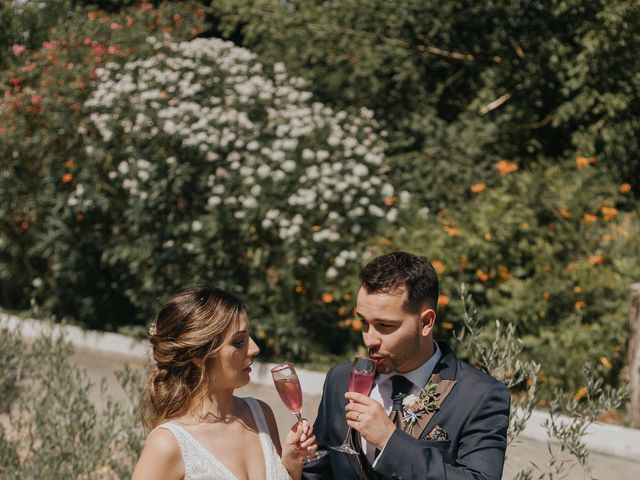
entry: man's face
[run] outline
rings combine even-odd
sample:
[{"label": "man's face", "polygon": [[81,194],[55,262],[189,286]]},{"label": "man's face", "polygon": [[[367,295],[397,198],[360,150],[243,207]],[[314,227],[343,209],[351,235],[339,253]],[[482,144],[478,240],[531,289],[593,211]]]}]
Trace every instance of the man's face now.
[{"label": "man's face", "polygon": [[406,291],[402,289],[389,293],[367,293],[365,289],[361,287],[358,293],[356,306],[357,314],[362,322],[362,329],[363,339],[370,356],[376,363],[378,373],[384,373],[397,372],[402,373],[410,371],[421,365],[430,356],[432,345],[431,334],[435,317],[435,311],[424,309],[417,313],[410,313],[404,310],[403,306],[406,298]]}]

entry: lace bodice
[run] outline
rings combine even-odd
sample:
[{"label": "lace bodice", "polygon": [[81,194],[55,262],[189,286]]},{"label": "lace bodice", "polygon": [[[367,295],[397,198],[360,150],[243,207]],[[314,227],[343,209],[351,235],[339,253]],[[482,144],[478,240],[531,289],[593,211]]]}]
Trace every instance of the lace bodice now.
[{"label": "lace bodice", "polygon": [[[185,480],[238,480],[236,476],[192,435],[186,429],[175,423],[168,422],[156,427],[169,430],[175,437],[181,450],[185,471]],[[258,430],[260,440],[264,457],[265,469],[265,480],[290,480],[290,476],[283,465],[270,436],[267,424],[262,409],[256,400],[252,398],[243,398],[250,409]]]}]

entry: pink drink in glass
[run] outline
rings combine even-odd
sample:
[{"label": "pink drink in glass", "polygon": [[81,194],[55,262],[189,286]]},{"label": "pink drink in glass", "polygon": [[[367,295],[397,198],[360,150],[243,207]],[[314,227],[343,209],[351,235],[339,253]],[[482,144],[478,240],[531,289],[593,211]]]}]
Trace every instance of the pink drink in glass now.
[{"label": "pink drink in glass", "polygon": [[274,380],[275,387],[281,399],[288,409],[295,413],[300,412],[302,407],[302,394],[300,384],[297,377],[290,378],[283,378]]},{"label": "pink drink in glass", "polygon": [[352,371],[350,376],[349,389],[350,392],[356,392],[365,395],[369,395],[373,383],[374,377],[374,372],[369,372],[361,373],[363,372]]}]

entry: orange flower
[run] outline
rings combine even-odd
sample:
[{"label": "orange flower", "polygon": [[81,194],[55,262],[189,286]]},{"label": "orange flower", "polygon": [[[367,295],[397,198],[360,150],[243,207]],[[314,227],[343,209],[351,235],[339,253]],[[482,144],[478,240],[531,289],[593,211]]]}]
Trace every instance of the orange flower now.
[{"label": "orange flower", "polygon": [[592,164],[596,163],[596,159],[592,157],[589,157],[579,156],[577,157],[576,158],[576,166],[578,169],[582,169],[591,164]]},{"label": "orange flower", "polygon": [[64,166],[69,169],[73,168],[75,165],[75,164],[74,160],[71,159],[64,162],[63,165]]},{"label": "orange flower", "polygon": [[487,185],[486,184],[481,182],[482,183],[474,183],[470,188],[470,190],[474,193],[479,193],[483,191],[487,188]]},{"label": "orange flower", "polygon": [[343,300],[346,301],[351,301],[353,297],[352,296],[350,293],[345,293],[343,296]]},{"label": "orange flower", "polygon": [[77,223],[78,222],[82,222],[84,219],[84,215],[82,213],[78,213],[75,218],[76,218]]},{"label": "orange flower", "polygon": [[606,370],[610,370],[612,367],[612,365],[606,356],[601,356],[599,359],[600,363],[603,365]]},{"label": "orange flower", "polygon": [[604,206],[601,209],[602,215],[603,213],[603,218],[605,221],[609,221],[613,219],[617,216],[618,212],[617,208]]},{"label": "orange flower", "polygon": [[460,260],[460,266],[463,270],[464,269],[467,267],[468,263],[468,256],[466,255],[461,255]]},{"label": "orange flower", "polygon": [[588,392],[585,386],[579,388],[574,397],[575,400],[578,401],[580,400],[586,396]]},{"label": "orange flower", "polygon": [[571,218],[571,214],[568,210],[561,208],[559,210],[558,208],[558,213],[565,219],[569,219]]},{"label": "orange flower", "polygon": [[446,295],[440,295],[437,302],[439,307],[444,307],[449,304],[449,297]]},{"label": "orange flower", "polygon": [[71,182],[73,180],[73,176],[71,173],[67,173],[62,176],[62,182],[66,184]]},{"label": "orange flower", "polygon": [[460,235],[460,231],[458,228],[450,226],[444,226],[442,230],[449,235],[455,237]]},{"label": "orange flower", "polygon": [[389,207],[393,206],[395,204],[396,198],[397,197],[391,196],[384,199],[384,204]]},{"label": "orange flower", "polygon": [[362,330],[362,323],[360,319],[354,319],[351,325],[354,330],[358,331]]},{"label": "orange flower", "polygon": [[586,307],[586,302],[582,301],[577,301],[574,306],[576,310],[577,309],[582,309]]},{"label": "orange flower", "polygon": [[451,322],[446,321],[441,323],[442,328],[446,329],[447,330],[451,330],[453,329],[455,325]]},{"label": "orange flower", "polygon": [[313,227],[311,228],[313,232],[319,232],[321,230],[321,226],[317,225],[313,225],[315,226],[311,226]]},{"label": "orange flower", "polygon": [[573,292],[577,294],[582,293],[583,291],[583,290],[580,286],[577,286],[573,287]]},{"label": "orange flower", "polygon": [[491,241],[493,237],[492,236],[490,232],[486,232],[483,236],[484,240],[487,241]]},{"label": "orange flower", "polygon": [[490,279],[490,275],[486,272],[480,269],[477,269],[476,272],[477,277],[483,282],[485,282],[489,280]]},{"label": "orange flower", "polygon": [[322,294],[322,301],[325,303],[329,303],[333,302],[334,299],[333,294],[326,292]]},{"label": "orange flower", "polygon": [[542,271],[546,273],[550,272],[551,270],[551,266],[546,264],[542,267]]},{"label": "orange flower", "polygon": [[627,193],[631,191],[632,189],[632,187],[630,183],[629,183],[626,182],[619,185],[618,189],[620,193]]},{"label": "orange flower", "polygon": [[583,224],[584,223],[588,225],[593,223],[597,220],[597,216],[595,214],[589,213],[585,213],[582,217]]},{"label": "orange flower", "polygon": [[518,170],[518,166],[516,163],[505,160],[500,160],[496,165],[497,170],[501,176],[505,176]]},{"label": "orange flower", "polygon": [[544,292],[543,297],[544,301],[547,302],[550,300],[551,296],[548,292]]},{"label": "orange flower", "polygon": [[432,260],[431,263],[439,276],[440,275],[446,270],[446,268],[445,264],[441,261],[436,259],[437,260]]},{"label": "orange flower", "polygon": [[500,277],[504,280],[509,280],[513,278],[507,266],[503,265],[498,265],[498,273]]},{"label": "orange flower", "polygon": [[604,264],[605,260],[605,256],[603,255],[590,255],[589,258],[589,263],[592,265],[599,265]]},{"label": "orange flower", "polygon": [[338,310],[338,314],[341,316],[345,316],[348,312],[348,309],[344,306],[340,306]]}]

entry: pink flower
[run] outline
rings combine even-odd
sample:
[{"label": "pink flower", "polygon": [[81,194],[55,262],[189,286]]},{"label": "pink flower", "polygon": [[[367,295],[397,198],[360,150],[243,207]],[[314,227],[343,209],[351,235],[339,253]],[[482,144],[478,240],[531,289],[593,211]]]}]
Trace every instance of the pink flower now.
[{"label": "pink flower", "polygon": [[18,57],[23,53],[26,51],[26,46],[21,44],[15,44],[12,46],[12,50],[15,56]]},{"label": "pink flower", "polygon": [[57,43],[54,41],[44,41],[42,45],[44,49],[54,49]]},{"label": "pink flower", "polygon": [[105,51],[104,47],[98,44],[93,46],[93,50],[96,55],[103,55]]},{"label": "pink flower", "polygon": [[41,105],[40,104],[42,100],[42,96],[37,95],[33,95],[32,97],[31,95],[31,104],[35,106]]},{"label": "pink flower", "polygon": [[92,39],[88,37],[85,37],[83,40],[83,44],[84,46],[88,46],[92,44]]},{"label": "pink flower", "polygon": [[117,52],[117,48],[114,46],[109,46],[107,50],[109,54],[113,55],[114,54]]}]

